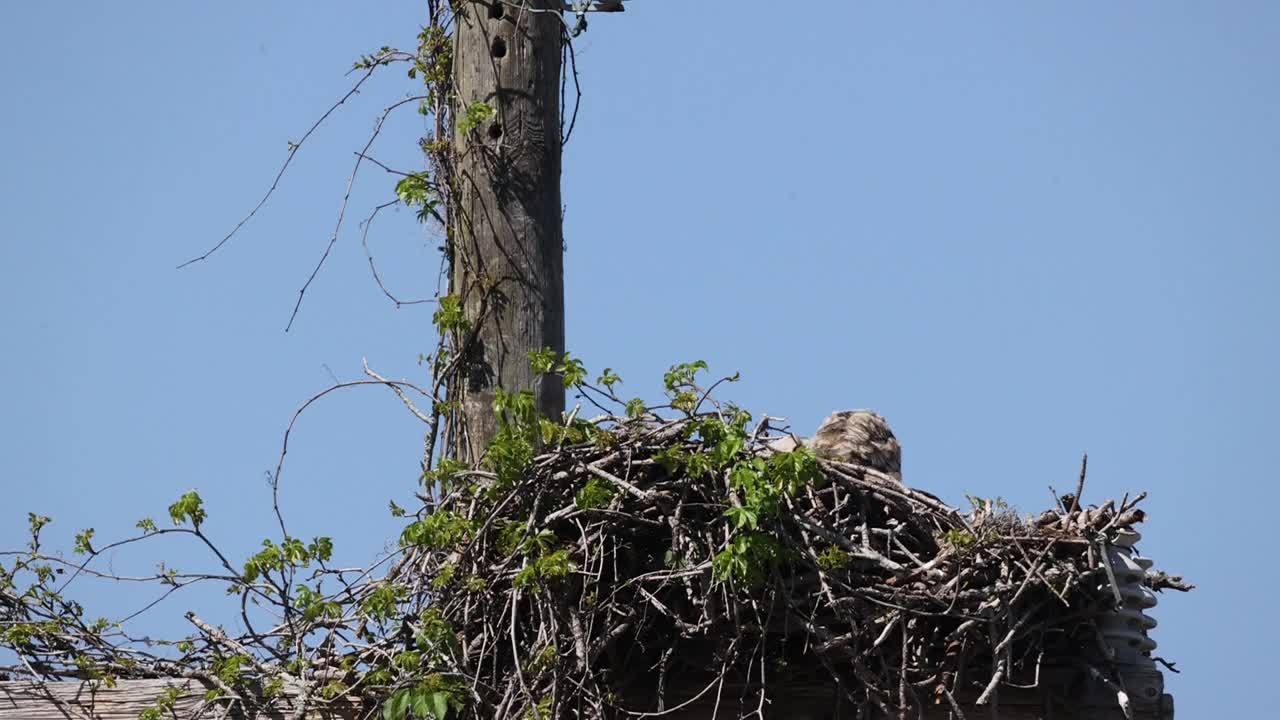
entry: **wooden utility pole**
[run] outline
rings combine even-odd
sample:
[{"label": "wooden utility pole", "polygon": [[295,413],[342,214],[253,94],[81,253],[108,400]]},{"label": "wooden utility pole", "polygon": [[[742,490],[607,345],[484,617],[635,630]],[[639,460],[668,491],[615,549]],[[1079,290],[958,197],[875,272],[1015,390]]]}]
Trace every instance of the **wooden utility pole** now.
[{"label": "wooden utility pole", "polygon": [[452,240],[451,293],[458,296],[470,327],[461,370],[450,389],[451,398],[460,401],[462,425],[453,436],[452,451],[461,459],[476,460],[494,436],[498,425],[492,408],[496,387],[511,392],[533,390],[538,412],[557,419],[564,410],[564,387],[550,377],[541,382],[530,370],[527,351],[544,348],[564,352],[564,318],[560,108],[559,93],[564,26],[561,0],[477,0],[460,4],[454,37],[456,106],[455,159],[457,234]]}]

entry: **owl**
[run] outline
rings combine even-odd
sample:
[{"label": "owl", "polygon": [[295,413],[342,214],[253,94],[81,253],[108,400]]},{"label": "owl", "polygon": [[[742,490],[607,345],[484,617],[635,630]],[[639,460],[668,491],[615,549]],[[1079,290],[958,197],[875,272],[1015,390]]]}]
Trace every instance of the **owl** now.
[{"label": "owl", "polygon": [[825,420],[814,435],[802,442],[818,456],[825,459],[862,465],[876,470],[901,482],[901,448],[894,434],[883,417],[869,410],[836,411]]}]

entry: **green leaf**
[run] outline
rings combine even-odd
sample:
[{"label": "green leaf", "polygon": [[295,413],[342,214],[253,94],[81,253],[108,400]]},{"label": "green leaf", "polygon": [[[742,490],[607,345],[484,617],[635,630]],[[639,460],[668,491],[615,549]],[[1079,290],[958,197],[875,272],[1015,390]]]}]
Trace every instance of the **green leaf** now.
[{"label": "green leaf", "polygon": [[961,554],[965,554],[976,545],[977,539],[973,534],[965,530],[957,528],[952,528],[943,534],[942,540]]},{"label": "green leaf", "polygon": [[580,384],[585,380],[587,373],[583,363],[578,359],[572,357],[567,353],[565,353],[561,362],[556,369],[563,377],[564,388],[569,388]]},{"label": "green leaf", "polygon": [[527,355],[530,363],[531,371],[536,374],[544,374],[550,372],[554,367],[556,363],[556,353],[552,348],[544,347],[544,348],[528,351]]},{"label": "green leaf", "polygon": [[407,206],[414,207],[422,206],[427,207],[435,207],[435,201],[432,195],[433,189],[426,172],[415,172],[402,177],[395,186],[395,192],[398,199]]},{"label": "green leaf", "polygon": [[473,103],[468,107],[463,115],[458,121],[457,128],[462,134],[466,134],[470,132],[481,124],[492,118],[496,115],[496,111],[493,107],[482,101],[478,101]]},{"label": "green leaf", "polygon": [[716,444],[712,451],[712,461],[715,466],[719,468],[724,468],[733,463],[745,447],[745,439],[735,434],[726,437]]},{"label": "green leaf", "polygon": [[543,529],[528,537],[521,548],[524,552],[532,554],[540,554],[544,553],[554,545],[556,538],[555,533],[547,529]]},{"label": "green leaf", "polygon": [[680,391],[675,394],[672,399],[671,404],[673,408],[687,412],[692,413],[696,407],[698,398],[697,394],[691,391]]},{"label": "green leaf", "polygon": [[183,495],[169,507],[169,514],[175,525],[180,525],[188,519],[197,530],[207,516],[202,506],[202,500],[195,490],[191,490]]},{"label": "green leaf", "polygon": [[409,694],[408,689],[403,688],[394,692],[383,704],[383,720],[404,720],[405,712]]},{"label": "green leaf", "polygon": [[672,366],[664,376],[664,385],[668,392],[674,392],[683,387],[692,386],[696,373],[700,370],[704,371],[708,369],[707,362],[699,360],[692,363],[685,363]]},{"label": "green leaf", "polygon": [[505,418],[501,423],[497,434],[490,444],[484,459],[485,465],[495,472],[498,477],[495,489],[508,488],[515,484],[525,473],[533,459],[535,451],[534,442],[537,426],[531,421],[512,421]]},{"label": "green leaf", "polygon": [[292,565],[297,565],[306,566],[310,564],[311,557],[303,543],[299,539],[286,537],[285,541],[281,546],[281,551],[285,561]]},{"label": "green leaf", "polygon": [[438,569],[436,575],[431,582],[432,589],[443,590],[451,583],[456,573],[456,564],[445,561]]},{"label": "green leaf", "polygon": [[789,452],[773,454],[768,460],[768,473],[771,479],[780,490],[788,495],[793,495],[807,485],[820,483],[823,479],[817,464],[817,458],[810,449],[801,446]]},{"label": "green leaf", "polygon": [[460,474],[470,469],[466,464],[451,458],[442,458],[437,463],[435,468],[424,471],[422,478],[423,484],[438,483],[442,491],[447,492],[459,478]]},{"label": "green leaf", "polygon": [[428,707],[428,696],[424,693],[415,689],[411,697],[410,712],[415,719],[423,719],[430,718],[430,711]]},{"label": "green leaf", "polygon": [[445,692],[437,692],[430,695],[431,704],[430,709],[435,720],[447,720],[448,712],[449,694]]},{"label": "green leaf", "polygon": [[713,558],[713,573],[716,580],[722,582],[733,580],[750,588],[756,588],[761,584],[772,566],[781,557],[781,549],[776,540],[765,533],[752,531],[738,534]]},{"label": "green leaf", "polygon": [[281,571],[284,566],[284,556],[280,547],[269,539],[264,539],[262,543],[263,549],[246,561],[244,568],[242,581],[246,583],[252,583],[260,576],[270,570]]},{"label": "green leaf", "polygon": [[401,546],[421,545],[428,548],[439,549],[448,547],[468,539],[472,531],[472,523],[466,517],[448,510],[438,510],[409,525],[402,532],[400,540]]},{"label": "green leaf", "polygon": [[418,625],[414,633],[414,641],[417,648],[434,662],[440,660],[454,660],[461,653],[462,649],[454,628],[443,616],[438,608],[430,608],[420,613]]},{"label": "green leaf", "polygon": [[757,513],[748,508],[743,506],[731,507],[726,510],[725,515],[734,523],[735,529],[749,528],[753,530],[757,529],[758,525],[758,517]]},{"label": "green leaf", "polygon": [[74,552],[78,554],[96,554],[91,545],[91,540],[95,532],[95,528],[88,528],[76,534],[74,542]]},{"label": "green leaf", "polygon": [[494,389],[495,393],[493,407],[495,414],[499,415],[501,420],[507,423],[531,423],[536,416],[535,407],[535,399],[531,390],[525,389],[515,393],[508,392],[500,387]]},{"label": "green leaf", "polygon": [[830,545],[823,550],[817,557],[819,566],[823,569],[829,571],[837,570],[848,565],[850,558],[849,553],[836,545]]},{"label": "green leaf", "polygon": [[314,557],[323,562],[329,561],[332,555],[333,547],[333,543],[331,538],[326,536],[315,537],[308,548],[308,552]]},{"label": "green leaf", "polygon": [[399,585],[382,585],[370,593],[361,603],[360,610],[363,614],[379,620],[387,620],[397,615],[398,603],[403,596],[405,588]]},{"label": "green leaf", "polygon": [[447,295],[439,298],[437,311],[433,315],[433,321],[442,331],[459,330],[464,330],[470,325],[465,318],[461,300],[456,295]]},{"label": "green leaf", "polygon": [[607,506],[617,493],[613,486],[596,477],[591,477],[575,496],[575,504],[582,509],[595,509]]},{"label": "green leaf", "polygon": [[614,385],[622,382],[620,377],[610,368],[605,368],[597,380],[597,384],[605,386],[612,392]]},{"label": "green leaf", "polygon": [[51,522],[51,518],[47,516],[38,515],[34,513],[28,512],[29,527],[29,531],[34,539],[44,526]]},{"label": "green leaf", "polygon": [[626,415],[630,418],[635,419],[640,417],[648,411],[645,402],[640,398],[634,398],[627,402],[625,408]]}]

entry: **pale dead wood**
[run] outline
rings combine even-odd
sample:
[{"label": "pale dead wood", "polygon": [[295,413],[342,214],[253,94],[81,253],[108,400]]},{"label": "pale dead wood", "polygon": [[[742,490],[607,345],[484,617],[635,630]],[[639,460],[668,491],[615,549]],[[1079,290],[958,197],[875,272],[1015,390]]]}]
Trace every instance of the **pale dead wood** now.
[{"label": "pale dead wood", "polygon": [[[50,682],[39,684],[26,681],[0,682],[0,718],[7,720],[67,720],[71,718],[101,720],[136,720],[142,712],[155,706],[157,701],[173,686],[183,690],[170,713],[162,714],[166,718],[222,717],[221,710],[210,706],[203,698],[208,687],[198,680],[177,678],[120,681],[112,688],[95,682],[75,681]],[[303,717],[308,720],[363,718],[367,713],[352,702],[338,702],[327,708],[312,705]],[[280,696],[281,701],[271,709],[260,712],[258,718],[295,718],[292,701],[297,692],[286,689]],[[244,717],[243,712],[233,711],[228,717]]]}]

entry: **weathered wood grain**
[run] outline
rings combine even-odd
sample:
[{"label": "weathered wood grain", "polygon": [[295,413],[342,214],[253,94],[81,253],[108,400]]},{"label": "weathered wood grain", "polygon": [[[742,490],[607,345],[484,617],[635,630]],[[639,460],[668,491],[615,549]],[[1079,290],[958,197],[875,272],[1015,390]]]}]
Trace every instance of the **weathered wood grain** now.
[{"label": "weathered wood grain", "polygon": [[528,351],[550,348],[558,355],[564,351],[564,317],[560,89],[563,22],[559,13],[562,0],[531,0],[522,4],[487,0],[471,4],[456,16],[454,72],[458,118],[479,102],[493,109],[494,115],[477,128],[458,121],[453,139],[455,155],[457,231],[450,244],[451,293],[461,298],[463,312],[472,329],[460,377],[450,380],[449,397],[460,401],[467,431],[454,434],[456,457],[478,460],[498,430],[498,415],[492,410],[497,387],[513,393],[532,390],[540,416],[560,418],[565,404],[564,384],[549,378],[543,382],[530,366]]},{"label": "weathered wood grain", "polygon": [[[201,705],[207,688],[198,681],[184,679],[122,680],[113,689],[84,682],[53,682],[38,684],[22,681],[0,682],[0,718],[7,720],[85,719],[102,720],[137,720],[141,712],[154,706],[157,700],[172,686],[184,690],[173,711],[177,718],[191,718]],[[331,708],[307,713],[306,720],[344,720],[362,717],[361,710],[348,703]],[[271,713],[258,714],[259,718],[293,718],[292,707],[288,701],[290,694],[285,692],[283,708]],[[207,712],[203,717],[218,718],[217,712]]]}]

